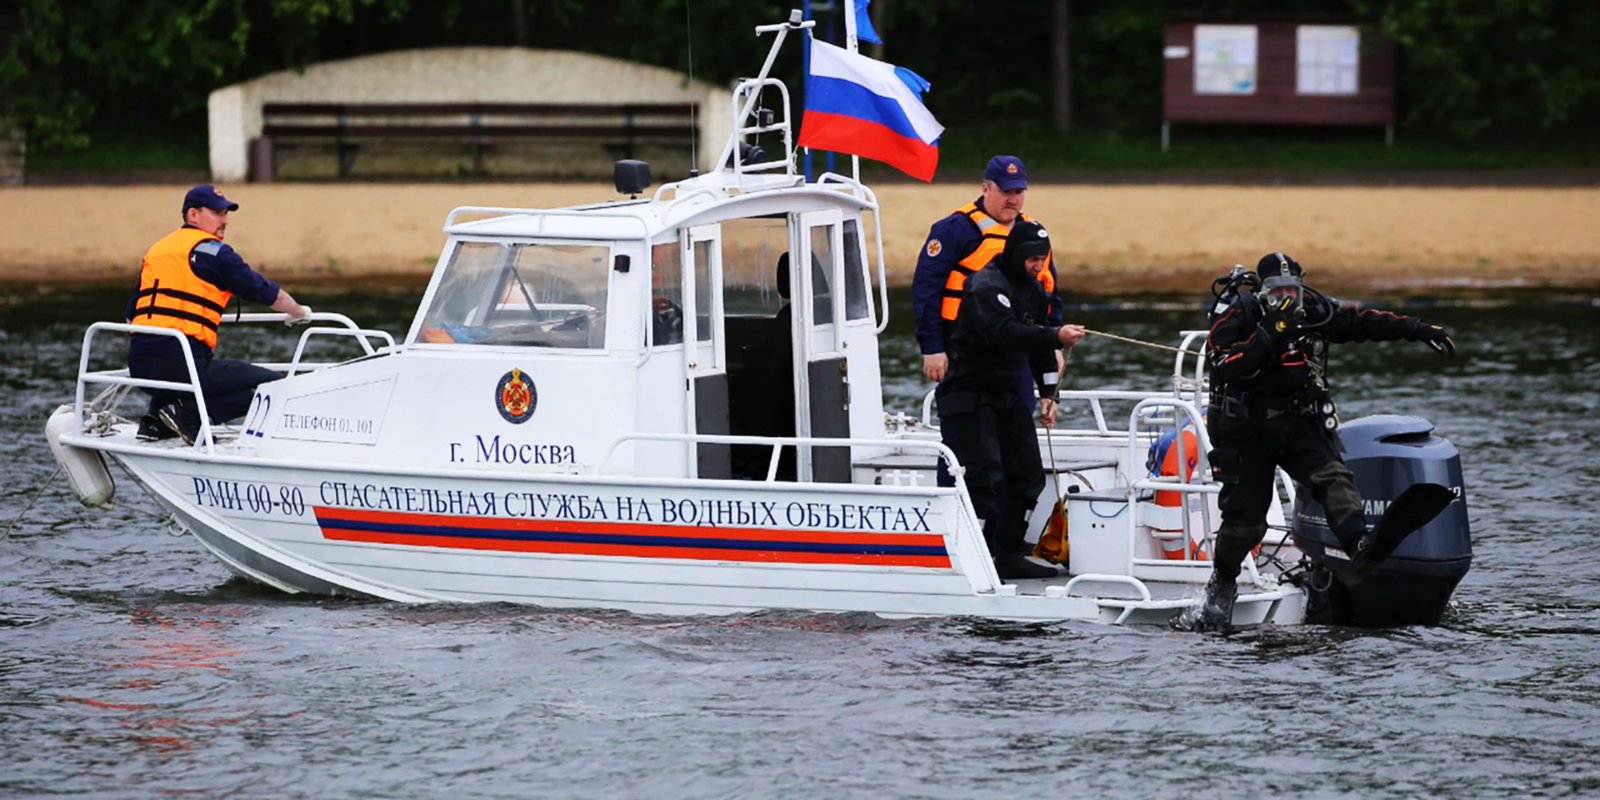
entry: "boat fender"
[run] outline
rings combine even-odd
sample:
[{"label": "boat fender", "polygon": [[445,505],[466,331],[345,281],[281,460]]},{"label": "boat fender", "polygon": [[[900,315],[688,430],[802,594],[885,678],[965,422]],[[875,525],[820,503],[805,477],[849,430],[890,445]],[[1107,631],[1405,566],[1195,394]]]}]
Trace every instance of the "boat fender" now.
[{"label": "boat fender", "polygon": [[84,505],[106,509],[112,509],[115,489],[114,483],[100,452],[68,445],[61,441],[62,436],[77,429],[73,405],[62,405],[53,412],[45,427],[46,437],[51,451],[60,468],[65,472],[76,495]]}]

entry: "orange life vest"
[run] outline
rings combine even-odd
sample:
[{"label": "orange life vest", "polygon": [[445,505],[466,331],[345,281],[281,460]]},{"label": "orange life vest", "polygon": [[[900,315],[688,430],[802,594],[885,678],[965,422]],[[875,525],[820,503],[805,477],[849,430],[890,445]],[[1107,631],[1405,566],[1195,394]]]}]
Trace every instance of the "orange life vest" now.
[{"label": "orange life vest", "polygon": [[175,329],[215,349],[221,316],[233,294],[202,279],[194,273],[190,263],[191,254],[195,247],[206,241],[220,241],[219,237],[199,229],[186,227],[178,229],[159,240],[149,248],[142,261],[140,284],[131,323]]},{"label": "orange life vest", "polygon": [[[942,292],[941,318],[947,321],[956,321],[964,291],[964,285],[968,277],[980,270],[1001,253],[1011,226],[999,222],[980,209],[974,201],[952,212],[965,215],[978,227],[981,237],[978,247],[951,269]],[[1052,256],[1047,256],[1045,268],[1039,273],[1038,278],[1047,294],[1052,294],[1057,290],[1052,272]],[[1018,214],[1022,220],[1031,220],[1024,214]]]}]

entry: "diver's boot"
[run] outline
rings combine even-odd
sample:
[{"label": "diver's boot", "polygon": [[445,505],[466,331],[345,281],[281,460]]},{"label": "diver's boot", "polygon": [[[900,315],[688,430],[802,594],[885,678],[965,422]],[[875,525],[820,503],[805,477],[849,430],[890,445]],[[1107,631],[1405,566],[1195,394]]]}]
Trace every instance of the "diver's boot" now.
[{"label": "diver's boot", "polygon": [[1214,570],[1206,586],[1206,593],[1195,628],[1196,631],[1225,633],[1232,630],[1232,620],[1234,607],[1237,596],[1237,579],[1222,579]]}]

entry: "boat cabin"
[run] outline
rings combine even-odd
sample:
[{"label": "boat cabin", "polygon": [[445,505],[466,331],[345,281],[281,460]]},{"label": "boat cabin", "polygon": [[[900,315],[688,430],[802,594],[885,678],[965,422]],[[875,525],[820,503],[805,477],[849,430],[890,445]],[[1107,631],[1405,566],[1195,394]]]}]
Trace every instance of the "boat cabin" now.
[{"label": "boat cabin", "polygon": [[[860,185],[839,178],[819,188],[793,176],[747,179],[738,187],[712,177],[664,187],[653,199],[558,210],[458,208],[446,222],[448,241],[404,344],[402,358],[428,363],[438,389],[423,395],[433,408],[419,410],[428,423],[420,435],[462,445],[454,455],[484,456],[489,443],[557,449],[550,468],[597,467],[611,441],[634,433],[877,439],[885,432],[876,341],[883,322],[882,301],[873,295],[863,214],[876,206]],[[767,478],[771,447],[637,439],[610,458],[605,471],[652,476]],[[779,478],[844,482],[851,479],[847,448],[789,447],[779,457]]]}]

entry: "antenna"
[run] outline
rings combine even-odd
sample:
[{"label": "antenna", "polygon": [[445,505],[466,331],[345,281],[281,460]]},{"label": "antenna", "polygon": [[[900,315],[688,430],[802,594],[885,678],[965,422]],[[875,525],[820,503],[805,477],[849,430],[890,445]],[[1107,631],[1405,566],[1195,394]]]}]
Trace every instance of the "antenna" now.
[{"label": "antenna", "polygon": [[[689,89],[692,94],[694,87],[694,80],[692,46],[692,0],[686,0],[685,5],[686,35],[686,48],[687,52]],[[696,121],[696,113],[697,103],[690,103],[691,129],[691,161],[688,174],[692,177],[698,174],[698,157],[697,153],[698,135],[698,129]]]}]

